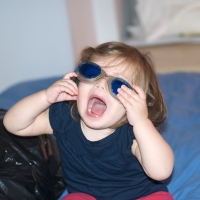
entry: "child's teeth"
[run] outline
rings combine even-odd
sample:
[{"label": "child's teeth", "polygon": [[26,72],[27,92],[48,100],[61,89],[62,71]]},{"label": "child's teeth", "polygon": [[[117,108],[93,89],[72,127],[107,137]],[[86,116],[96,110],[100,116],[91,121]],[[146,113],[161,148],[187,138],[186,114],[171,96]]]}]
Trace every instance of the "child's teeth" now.
[{"label": "child's teeth", "polygon": [[90,109],[89,107],[88,112],[91,113],[91,108]]}]

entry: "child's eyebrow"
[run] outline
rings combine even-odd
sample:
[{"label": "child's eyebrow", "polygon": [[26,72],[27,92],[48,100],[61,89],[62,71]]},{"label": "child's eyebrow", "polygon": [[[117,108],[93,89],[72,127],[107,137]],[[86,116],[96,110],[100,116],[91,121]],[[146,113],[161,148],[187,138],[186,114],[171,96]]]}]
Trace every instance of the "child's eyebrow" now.
[{"label": "child's eyebrow", "polygon": [[[116,66],[112,65],[114,66],[107,65],[101,66],[99,65],[104,72],[105,72],[105,76],[108,77],[112,77],[121,78],[129,82],[130,81],[131,83],[131,80],[129,80],[128,76],[122,76],[125,75],[124,71],[123,69],[121,73],[120,73],[117,71]],[[108,72],[107,74],[105,69],[112,69],[112,68],[115,70],[112,70],[112,74],[114,75],[108,75]]]}]

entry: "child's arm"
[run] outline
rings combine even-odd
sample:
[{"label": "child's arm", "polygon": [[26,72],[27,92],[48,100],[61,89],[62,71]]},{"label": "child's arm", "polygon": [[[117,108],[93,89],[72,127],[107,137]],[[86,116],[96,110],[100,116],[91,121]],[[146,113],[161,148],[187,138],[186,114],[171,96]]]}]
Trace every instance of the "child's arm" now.
[{"label": "child's arm", "polygon": [[44,90],[29,96],[23,99],[14,105],[6,114],[4,118],[4,125],[8,131],[14,134],[24,136],[30,136],[44,134],[52,134],[52,129],[50,125],[49,120],[48,111],[51,104],[62,101],[71,100],[76,100],[78,92],[77,85],[69,78],[76,76],[78,76],[73,72],[65,75],[63,79],[56,82],[46,90]]},{"label": "child's arm", "polygon": [[169,177],[172,172],[174,163],[174,158],[172,150],[148,118],[148,112],[146,102],[146,96],[144,92],[141,88],[137,86],[133,86],[134,90],[131,90],[124,86],[119,90],[119,93],[118,97],[126,109],[127,113],[127,117],[130,124],[132,125],[136,140],[133,141],[132,150],[133,154],[137,157],[147,175],[152,178],[156,180],[163,180]]}]

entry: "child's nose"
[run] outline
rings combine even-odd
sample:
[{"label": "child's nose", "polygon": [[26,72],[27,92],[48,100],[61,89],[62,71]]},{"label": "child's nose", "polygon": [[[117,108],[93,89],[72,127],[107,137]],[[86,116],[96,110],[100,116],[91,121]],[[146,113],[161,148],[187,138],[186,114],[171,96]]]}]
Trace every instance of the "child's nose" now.
[{"label": "child's nose", "polygon": [[96,82],[94,86],[99,89],[106,90],[108,89],[108,84],[106,79],[104,78],[102,78],[100,79]]}]

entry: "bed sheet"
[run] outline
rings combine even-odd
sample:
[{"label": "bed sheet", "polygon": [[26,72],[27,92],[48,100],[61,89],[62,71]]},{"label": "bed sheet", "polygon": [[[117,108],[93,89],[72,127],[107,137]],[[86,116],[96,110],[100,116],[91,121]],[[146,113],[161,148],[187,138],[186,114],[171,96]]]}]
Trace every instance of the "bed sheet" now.
[{"label": "bed sheet", "polygon": [[[172,74],[168,74],[158,75],[158,79],[161,87],[168,110],[168,116],[165,125],[162,130],[162,134],[163,136],[173,149],[175,157],[175,166],[171,177],[165,181],[167,183],[169,191],[173,194],[175,200],[186,200],[191,199],[196,200],[200,200],[200,127],[200,74],[196,73],[174,73]],[[9,109],[15,102],[28,95],[46,88],[57,80],[62,77],[53,77],[45,79],[29,81],[20,83],[9,88],[0,94],[0,108]]]}]

